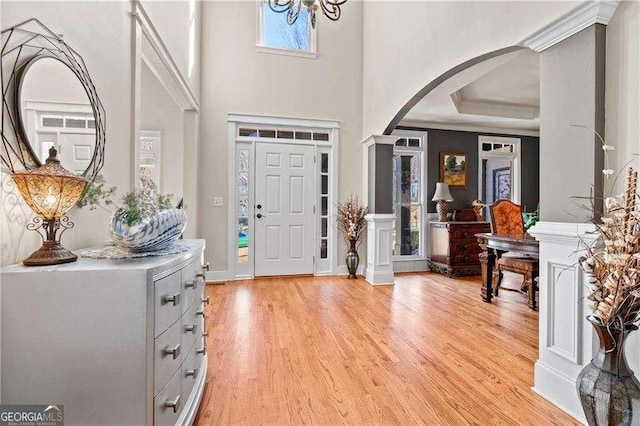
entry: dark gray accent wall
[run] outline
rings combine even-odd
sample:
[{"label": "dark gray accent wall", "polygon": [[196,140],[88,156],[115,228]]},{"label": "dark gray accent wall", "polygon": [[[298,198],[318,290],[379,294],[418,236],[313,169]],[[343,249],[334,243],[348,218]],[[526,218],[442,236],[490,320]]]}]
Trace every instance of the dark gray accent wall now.
[{"label": "dark gray accent wall", "polygon": [[393,170],[392,166],[393,156],[393,145],[385,144],[374,144],[368,147],[368,177],[369,181],[368,190],[368,205],[370,213],[379,214],[389,214],[393,213],[392,198],[392,184]]},{"label": "dark gray accent wall", "polygon": [[487,133],[446,130],[402,126],[397,129],[427,131],[427,177],[426,181],[427,189],[427,212],[431,213],[435,212],[435,203],[431,201],[435,188],[435,184],[440,181],[440,152],[460,152],[468,154],[468,181],[466,189],[451,189],[451,193],[455,201],[449,204],[450,211],[454,209],[471,208],[472,201],[478,198],[478,141],[480,135],[489,136],[515,137],[521,139],[522,168],[521,173],[521,202],[526,211],[534,211],[539,203],[539,137],[505,134]]}]

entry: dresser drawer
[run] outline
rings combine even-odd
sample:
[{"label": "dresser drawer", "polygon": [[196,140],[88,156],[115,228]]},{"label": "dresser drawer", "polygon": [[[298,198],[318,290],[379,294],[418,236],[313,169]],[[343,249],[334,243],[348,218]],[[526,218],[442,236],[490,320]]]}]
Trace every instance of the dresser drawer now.
[{"label": "dresser drawer", "polygon": [[473,240],[468,240],[451,242],[450,253],[451,255],[460,254],[473,254],[473,253],[477,254],[481,252],[481,250],[476,239]]},{"label": "dresser drawer", "polygon": [[202,328],[200,318],[200,316],[195,314],[195,312],[198,308],[199,304],[195,302],[184,315],[181,320],[182,326],[182,331],[181,343],[183,348],[187,353],[192,348],[196,340],[196,338],[202,334]]},{"label": "dresser drawer", "polygon": [[458,253],[460,254],[450,255],[450,265],[466,265],[479,264],[479,253]]},{"label": "dresser drawer", "polygon": [[178,369],[182,362],[185,350],[189,351],[189,348],[182,348],[181,336],[182,325],[179,320],[165,332],[155,339],[154,344],[154,394],[156,394],[162,389],[169,379]]},{"label": "dresser drawer", "polygon": [[185,313],[191,306],[193,304],[203,285],[201,279],[196,279],[195,261],[184,267],[180,272],[181,276],[181,286],[183,298],[182,313]]},{"label": "dresser drawer", "polygon": [[169,425],[174,426],[177,422],[184,404],[189,396],[182,394],[182,370],[177,370],[163,389],[154,397],[154,414],[153,425]]},{"label": "dresser drawer", "polygon": [[154,315],[155,319],[154,330],[154,337],[158,336],[179,319],[182,312],[183,301],[184,303],[181,287],[181,273],[178,271],[170,275],[154,282]]},{"label": "dresser drawer", "polygon": [[181,367],[182,375],[182,394],[186,398],[190,397],[191,392],[196,381],[196,379],[200,370],[196,367],[196,355],[195,348],[191,348],[191,350],[187,356]]}]

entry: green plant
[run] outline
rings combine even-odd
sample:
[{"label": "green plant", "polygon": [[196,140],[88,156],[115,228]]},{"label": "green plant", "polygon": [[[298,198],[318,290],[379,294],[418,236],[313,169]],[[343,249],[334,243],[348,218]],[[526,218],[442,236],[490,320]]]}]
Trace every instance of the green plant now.
[{"label": "green plant", "polygon": [[111,213],[115,213],[105,206],[114,206],[118,210],[123,210],[123,216],[129,226],[143,222],[147,219],[153,217],[161,211],[169,209],[173,207],[173,194],[164,195],[160,194],[156,185],[151,178],[144,176],[140,178],[140,187],[132,191],[125,194],[122,198],[122,205],[120,206],[111,199],[117,191],[117,187],[105,188],[105,181],[103,175],[98,175],[95,179],[86,186],[83,194],[77,204],[80,209],[89,205],[90,211],[99,207]]}]

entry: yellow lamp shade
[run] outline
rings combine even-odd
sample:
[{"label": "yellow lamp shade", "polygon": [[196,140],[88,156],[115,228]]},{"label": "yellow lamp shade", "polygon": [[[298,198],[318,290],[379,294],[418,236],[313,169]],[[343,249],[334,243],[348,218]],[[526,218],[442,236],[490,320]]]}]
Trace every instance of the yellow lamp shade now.
[{"label": "yellow lamp shade", "polygon": [[66,222],[60,220],[76,203],[81,196],[87,183],[85,178],[73,175],[60,165],[55,148],[51,148],[49,157],[44,165],[33,171],[13,173],[11,176],[27,205],[39,216],[45,221],[39,226],[28,225],[28,229],[37,230],[41,227],[44,231],[43,240],[43,246],[22,262],[28,266],[36,266],[70,262],[76,260],[77,256],[60,245],[58,234],[58,230],[62,225],[65,229],[74,225],[67,220]]}]

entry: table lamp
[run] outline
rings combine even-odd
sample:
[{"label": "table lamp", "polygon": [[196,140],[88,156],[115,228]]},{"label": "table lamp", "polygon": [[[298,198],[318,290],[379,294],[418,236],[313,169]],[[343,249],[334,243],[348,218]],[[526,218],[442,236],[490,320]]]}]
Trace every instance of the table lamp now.
[{"label": "table lamp", "polygon": [[448,184],[441,182],[436,183],[436,187],[434,195],[431,201],[436,201],[436,209],[439,216],[439,221],[443,222],[447,221],[448,207],[448,202],[455,201],[451,195]]},{"label": "table lamp", "polygon": [[52,147],[44,165],[32,171],[11,173],[11,176],[27,205],[38,215],[27,225],[27,229],[37,231],[43,239],[43,245],[22,262],[26,266],[37,266],[58,264],[72,262],[78,257],[60,244],[60,237],[65,230],[74,226],[65,215],[76,203],[82,194],[87,183],[85,178],[74,175],[62,167],[58,158],[56,149]]}]

